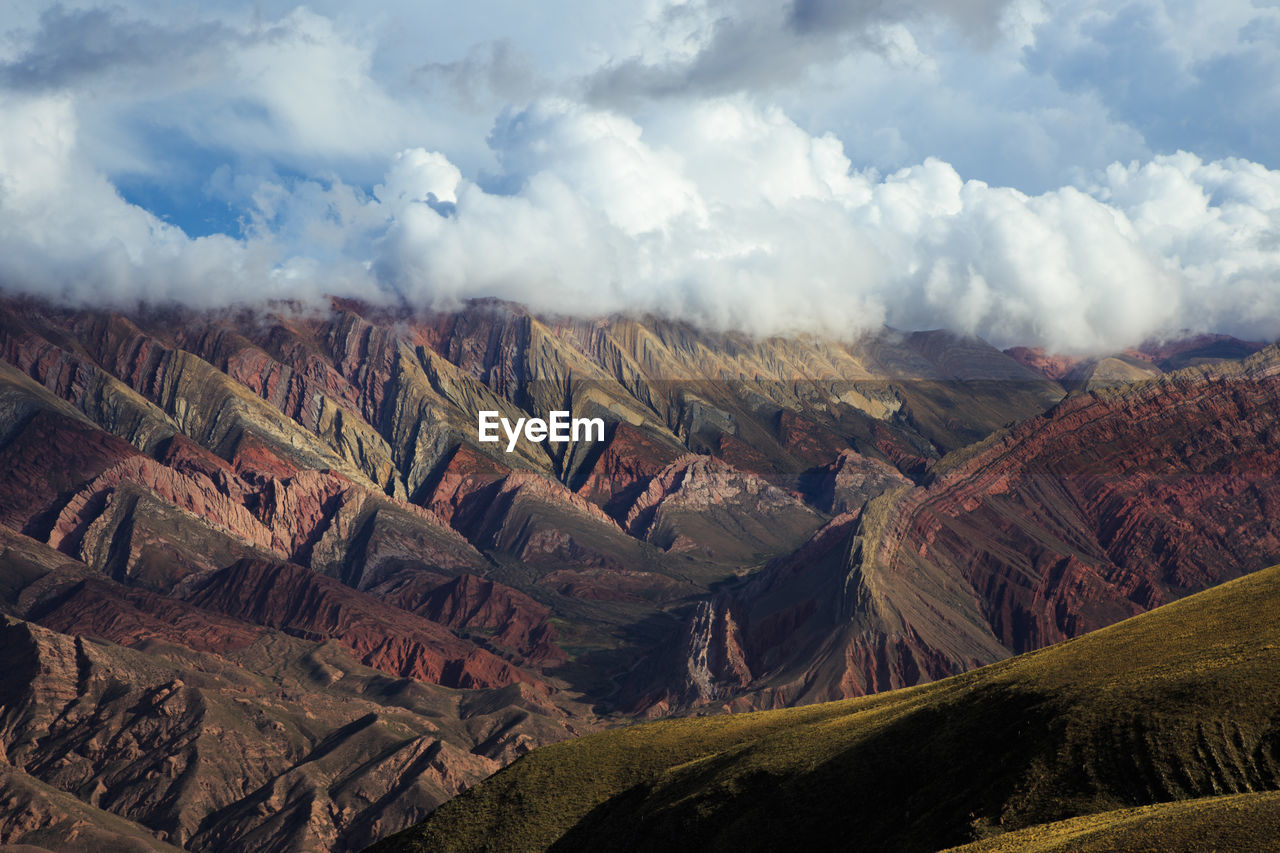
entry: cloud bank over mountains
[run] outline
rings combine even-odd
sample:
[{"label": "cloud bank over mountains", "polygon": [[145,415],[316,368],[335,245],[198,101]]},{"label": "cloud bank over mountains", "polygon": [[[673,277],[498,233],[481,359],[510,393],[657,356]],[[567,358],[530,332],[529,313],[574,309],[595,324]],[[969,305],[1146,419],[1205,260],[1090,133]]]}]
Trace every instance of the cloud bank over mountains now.
[{"label": "cloud bank over mountains", "polygon": [[328,293],[441,308],[478,295],[512,299],[546,312],[646,311],[762,334],[803,331],[850,337],[885,323],[902,328],[952,328],[1002,344],[1033,343],[1061,352],[1106,351],[1186,328],[1274,339],[1280,330],[1280,107],[1267,93],[1280,84],[1280,10],[1246,3],[1116,4],[1005,2],[870,4],[693,0],[655,3],[610,17],[576,4],[492,4],[483,13],[387,2],[372,18],[354,19],[340,6],[228,8],[215,17],[191,7],[24,6],[0,48],[0,287],[83,304],[180,301],[200,308],[273,298],[312,300]]}]

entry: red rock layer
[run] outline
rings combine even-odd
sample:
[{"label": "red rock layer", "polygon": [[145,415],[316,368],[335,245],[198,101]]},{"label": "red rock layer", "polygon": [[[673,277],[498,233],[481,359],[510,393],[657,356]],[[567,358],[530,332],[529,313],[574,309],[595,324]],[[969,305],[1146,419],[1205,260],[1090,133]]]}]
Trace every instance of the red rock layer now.
[{"label": "red rock layer", "polygon": [[648,481],[680,455],[677,451],[625,423],[618,423],[590,473],[577,490],[579,494],[615,515],[632,500]]},{"label": "red rock layer", "polygon": [[1082,357],[1074,356],[1052,355],[1046,353],[1044,349],[1039,347],[1014,347],[1003,351],[1020,363],[1052,380],[1060,381],[1069,377],[1074,369],[1086,359]]},{"label": "red rock layer", "polygon": [[463,522],[460,513],[476,493],[486,489],[506,476],[511,470],[465,445],[459,445],[441,472],[429,497],[424,503],[425,507],[444,523],[457,526]]},{"label": "red rock layer", "polygon": [[33,532],[40,539],[57,519],[41,517],[59,506],[59,498],[111,467],[137,455],[137,451],[127,443],[98,429],[87,423],[51,409],[41,409],[32,416],[6,446],[0,449],[0,469],[6,473],[0,480],[0,522],[15,530]]},{"label": "red rock layer", "polygon": [[492,644],[514,652],[528,663],[552,664],[566,660],[566,654],[555,645],[556,630],[548,621],[551,611],[544,605],[513,588],[468,573],[452,578],[421,572],[416,572],[387,582],[370,591],[373,595],[390,604],[456,630],[482,632]]},{"label": "red rock layer", "polygon": [[31,620],[60,633],[98,637],[124,646],[141,647],[152,641],[177,644],[199,651],[223,654],[250,646],[266,633],[262,628],[217,615],[171,598],[90,578],[70,586],[27,615]]},{"label": "red rock layer", "polygon": [[299,566],[244,560],[212,576],[187,598],[189,604],[312,639],[333,638],[353,651],[362,663],[389,673],[453,687],[472,688],[496,687],[522,681],[537,684],[538,680],[502,659],[456,637],[444,627],[388,605],[375,598]]},{"label": "red rock layer", "polygon": [[789,410],[784,410],[779,413],[777,430],[779,443],[795,457],[806,465],[820,465],[826,463],[834,457],[848,450],[848,442],[832,430]]},{"label": "red rock layer", "polygon": [[1019,651],[1078,635],[1128,614],[1275,562],[1280,556],[1280,523],[1271,509],[1280,504],[1280,381],[1267,361],[1256,361],[1252,376],[1179,375],[1123,393],[1080,396],[1027,423],[899,504],[896,531],[879,544],[878,555],[891,566],[926,560],[963,574],[980,594],[994,631],[1010,648]]}]

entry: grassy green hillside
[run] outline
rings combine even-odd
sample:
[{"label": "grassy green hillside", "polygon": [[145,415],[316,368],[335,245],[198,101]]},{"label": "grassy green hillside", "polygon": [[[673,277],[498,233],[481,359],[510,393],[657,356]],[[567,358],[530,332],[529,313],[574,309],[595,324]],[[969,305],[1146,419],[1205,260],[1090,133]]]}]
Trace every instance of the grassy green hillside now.
[{"label": "grassy green hillside", "polygon": [[[1111,836],[1146,843],[1143,812],[1116,811],[1149,804],[1280,788],[1280,566],[1232,582],[1070,642],[932,684],[861,699],[773,712],[667,721],[608,732],[539,749],[434,813],[427,822],[376,845],[375,851],[679,850],[806,849],[935,850],[989,838],[981,850],[1022,849],[1012,831],[1086,815],[1079,846],[1045,846],[1043,850],[1109,849]],[[1275,809],[1235,807],[1226,799],[1170,810],[1188,831],[1209,832],[1220,814],[1242,833],[1264,829]],[[1076,824],[1038,827],[1027,842],[1075,844]],[[1228,840],[1218,849],[1243,849]]]},{"label": "grassy green hillside", "polygon": [[1280,849],[1280,792],[1268,791],[1249,794],[1233,794],[1129,808],[1040,825],[950,849],[945,853],[1152,853],[1204,853],[1208,850],[1245,850],[1249,853],[1265,853]]},{"label": "grassy green hillside", "polygon": [[1118,810],[1035,826],[952,849],[946,853],[1151,853],[1204,853],[1208,851],[1247,851],[1257,853],[1280,850],[1280,792],[1268,791],[1186,800]]}]

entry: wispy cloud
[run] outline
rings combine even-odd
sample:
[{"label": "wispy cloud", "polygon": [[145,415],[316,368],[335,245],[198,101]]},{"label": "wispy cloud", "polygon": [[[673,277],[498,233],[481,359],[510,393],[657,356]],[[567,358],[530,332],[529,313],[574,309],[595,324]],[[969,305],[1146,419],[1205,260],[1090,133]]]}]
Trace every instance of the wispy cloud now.
[{"label": "wispy cloud", "polygon": [[892,60],[919,59],[919,51],[904,22],[933,25],[938,18],[979,47],[997,39],[1008,0],[970,0],[958,3],[923,0],[895,3],[793,0],[788,5],[752,0],[691,0],[657,5],[647,24],[651,33],[639,54],[610,61],[585,79],[586,94],[593,103],[625,103],[637,97],[685,97],[771,90],[801,82],[808,73],[856,52],[876,52]]}]

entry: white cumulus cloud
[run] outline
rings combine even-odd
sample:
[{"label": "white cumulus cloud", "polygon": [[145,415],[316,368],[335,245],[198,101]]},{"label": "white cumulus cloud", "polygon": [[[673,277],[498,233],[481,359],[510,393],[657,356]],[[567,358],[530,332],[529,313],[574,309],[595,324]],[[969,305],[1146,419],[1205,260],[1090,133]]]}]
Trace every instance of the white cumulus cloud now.
[{"label": "white cumulus cloud", "polygon": [[[952,5],[923,0],[890,8],[810,0],[781,5],[747,0],[659,0],[608,16],[557,3],[503,5],[512,23],[459,11],[468,40],[452,45],[440,19],[416,4],[387,2],[366,22],[331,3],[286,10],[234,2],[214,14],[77,0],[62,7],[25,2],[0,47],[0,287],[62,300],[120,305],[173,300],[204,307],[265,298],[313,299],[330,292],[439,308],[490,295],[561,313],[652,312],[760,334],[808,332],[847,337],[882,326],[955,329],[1003,344],[1039,344],[1060,352],[1103,352],[1185,329],[1271,339],[1280,334],[1280,125],[1267,95],[1280,79],[1280,10],[1256,4],[991,0]],[[187,204],[224,211],[213,233],[193,229]]]}]

